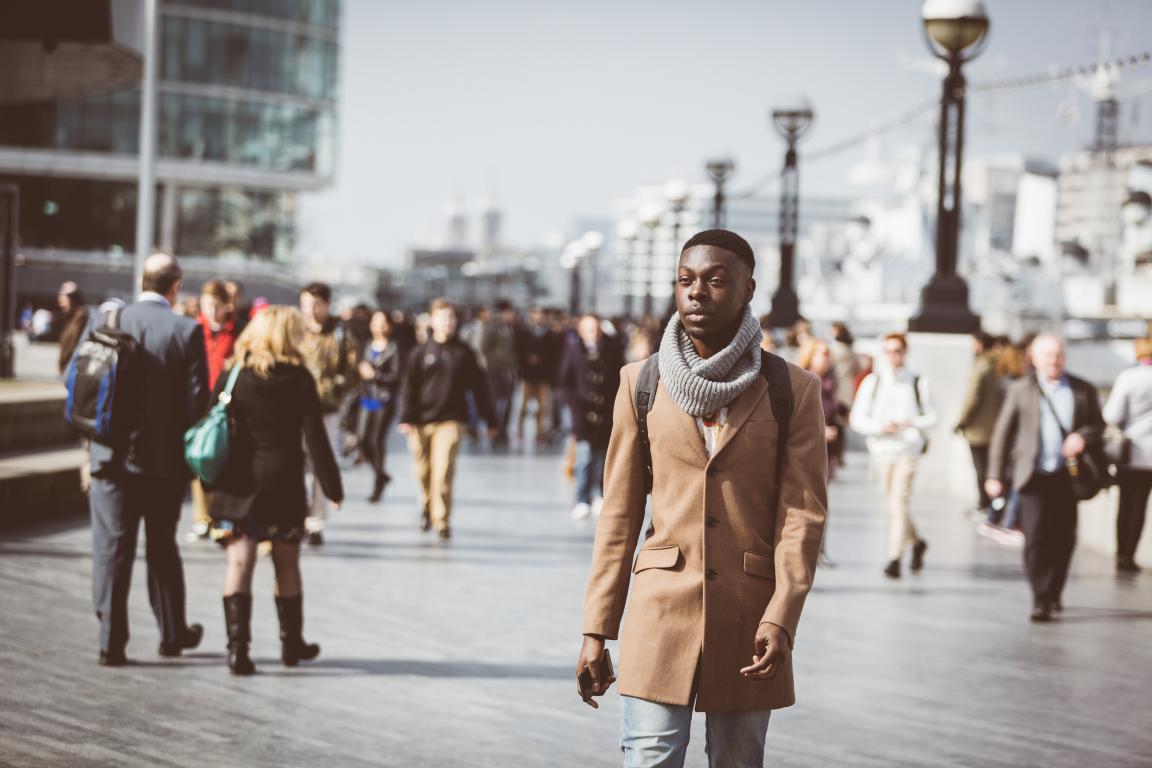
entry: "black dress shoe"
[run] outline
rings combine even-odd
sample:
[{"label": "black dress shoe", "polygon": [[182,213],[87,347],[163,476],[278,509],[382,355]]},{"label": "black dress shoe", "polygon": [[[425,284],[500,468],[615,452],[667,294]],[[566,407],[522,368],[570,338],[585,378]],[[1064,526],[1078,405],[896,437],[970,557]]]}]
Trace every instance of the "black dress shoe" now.
[{"label": "black dress shoe", "polygon": [[923,558],[928,546],[927,541],[921,540],[914,545],[912,552],[912,556],[910,566],[911,571],[915,573],[920,571],[923,567]]},{"label": "black dress shoe", "polygon": [[891,560],[883,571],[886,576],[893,579],[897,579],[901,577],[901,566],[899,560]]},{"label": "black dress shoe", "polygon": [[1030,615],[1030,621],[1038,623],[1052,621],[1052,610],[1050,605],[1039,605],[1034,607]]},{"label": "black dress shoe", "polygon": [[173,658],[181,656],[183,651],[196,648],[200,643],[203,637],[204,629],[201,624],[195,623],[188,626],[182,639],[176,643],[169,643],[161,642],[158,649],[158,654],[163,657]]},{"label": "black dress shoe", "polygon": [[124,651],[116,651],[112,652],[101,650],[99,653],[99,658],[98,662],[100,666],[113,667],[120,667],[127,664],[127,659]]},{"label": "black dress shoe", "polygon": [[447,527],[438,531],[438,536],[440,540],[448,540],[451,538],[452,534],[450,529]]},{"label": "black dress shoe", "polygon": [[306,534],[304,542],[311,546],[321,546],[324,542],[322,533],[318,531]]}]

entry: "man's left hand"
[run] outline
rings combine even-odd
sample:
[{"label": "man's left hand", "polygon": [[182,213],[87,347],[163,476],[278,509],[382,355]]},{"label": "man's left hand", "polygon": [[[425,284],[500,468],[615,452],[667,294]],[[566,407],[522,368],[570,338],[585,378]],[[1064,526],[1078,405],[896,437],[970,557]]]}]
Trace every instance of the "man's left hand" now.
[{"label": "man's left hand", "polygon": [[754,680],[771,680],[787,660],[791,651],[787,632],[783,628],[765,621],[758,626],[754,641],[753,664],[740,670],[742,677]]},{"label": "man's left hand", "polygon": [[1066,437],[1063,444],[1063,454],[1065,458],[1070,459],[1075,457],[1085,450],[1086,443],[1082,435],[1073,432]]}]

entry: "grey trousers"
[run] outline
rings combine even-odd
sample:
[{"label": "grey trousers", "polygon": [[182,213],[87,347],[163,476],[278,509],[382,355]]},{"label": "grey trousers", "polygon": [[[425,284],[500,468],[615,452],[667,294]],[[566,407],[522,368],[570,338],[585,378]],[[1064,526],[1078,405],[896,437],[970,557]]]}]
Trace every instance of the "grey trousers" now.
[{"label": "grey trousers", "polygon": [[120,473],[113,476],[92,477],[89,493],[92,525],[93,559],[93,602],[100,625],[100,645],[102,650],[113,652],[123,651],[129,639],[128,600],[140,522],[144,521],[149,599],[160,630],[162,643],[178,643],[186,632],[185,609],[185,585],[176,534],[186,482]]}]

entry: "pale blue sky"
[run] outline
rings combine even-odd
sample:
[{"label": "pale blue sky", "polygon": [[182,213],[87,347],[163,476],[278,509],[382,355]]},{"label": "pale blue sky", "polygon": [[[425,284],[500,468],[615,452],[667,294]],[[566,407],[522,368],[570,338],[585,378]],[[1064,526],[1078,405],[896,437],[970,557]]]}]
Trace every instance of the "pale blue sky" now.
[{"label": "pale blue sky", "polygon": [[[340,150],[334,187],[303,200],[302,256],[395,265],[404,248],[435,237],[444,205],[455,200],[472,209],[493,193],[505,211],[506,240],[525,246],[583,216],[608,216],[614,202],[641,184],[657,184],[674,176],[703,181],[705,158],[727,152],[739,163],[734,187],[750,184],[780,166],[782,144],[765,122],[768,108],[802,94],[811,100],[818,118],[803,148],[817,150],[939,94],[939,79],[927,71],[928,58],[920,30],[920,0],[772,0],[535,2],[527,0],[397,2],[346,0],[342,37]],[[1112,29],[1114,55],[1139,53],[1152,48],[1152,3],[1148,0],[984,0],[993,24],[985,53],[966,69],[972,83],[1095,61],[1101,26]],[[1066,84],[970,98],[968,124],[969,154],[1021,150],[1052,159],[1091,140],[1092,104]],[[1152,66],[1128,73],[1122,85],[1145,93],[1123,100],[1122,139],[1152,143]],[[851,197],[843,177],[861,153],[855,151],[803,167],[803,193]],[[932,115],[889,137],[890,146],[931,141]],[[1070,101],[1079,107],[1080,122],[1072,126],[1057,109]]]}]

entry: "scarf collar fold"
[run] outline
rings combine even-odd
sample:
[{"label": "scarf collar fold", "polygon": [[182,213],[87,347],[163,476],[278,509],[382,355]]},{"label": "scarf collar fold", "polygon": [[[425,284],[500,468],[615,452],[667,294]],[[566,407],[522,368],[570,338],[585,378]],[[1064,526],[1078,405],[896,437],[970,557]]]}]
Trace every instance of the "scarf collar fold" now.
[{"label": "scarf collar fold", "polygon": [[760,352],[761,330],[758,322],[753,318],[750,307],[746,306],[741,324],[732,342],[722,350],[707,359],[700,357],[683,327],[679,314],[674,314],[666,327],[659,349],[659,366],[661,383],[680,408],[690,415],[696,417],[715,413],[727,406],[752,385],[759,373],[761,358]]}]

